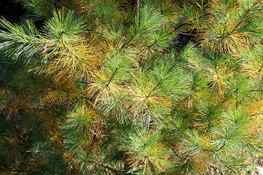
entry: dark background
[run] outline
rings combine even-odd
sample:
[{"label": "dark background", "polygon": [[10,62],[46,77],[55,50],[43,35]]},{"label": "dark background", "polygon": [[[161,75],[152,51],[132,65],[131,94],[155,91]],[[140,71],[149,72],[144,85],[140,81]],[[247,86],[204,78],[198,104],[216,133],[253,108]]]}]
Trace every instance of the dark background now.
[{"label": "dark background", "polygon": [[3,17],[7,18],[9,20],[14,22],[18,22],[21,18],[22,19],[25,13],[25,11],[23,7],[19,1],[20,0],[0,0],[0,16]]}]

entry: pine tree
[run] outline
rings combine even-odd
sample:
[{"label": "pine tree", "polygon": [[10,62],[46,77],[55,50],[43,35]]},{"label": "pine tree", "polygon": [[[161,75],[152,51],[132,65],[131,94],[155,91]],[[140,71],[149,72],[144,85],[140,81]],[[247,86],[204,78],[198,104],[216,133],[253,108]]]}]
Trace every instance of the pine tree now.
[{"label": "pine tree", "polygon": [[55,2],[48,0],[21,0],[29,15],[26,20],[17,25],[3,18],[0,21],[0,83],[3,75],[3,83],[0,87],[0,163],[0,170],[6,174],[39,174],[52,175],[56,174],[135,175],[173,175],[248,174],[254,171],[263,152],[262,86],[263,76],[263,54],[262,49],[263,25],[262,20],[263,0],[215,0],[207,1],[139,0],[135,1],[121,0],[67,0]]}]

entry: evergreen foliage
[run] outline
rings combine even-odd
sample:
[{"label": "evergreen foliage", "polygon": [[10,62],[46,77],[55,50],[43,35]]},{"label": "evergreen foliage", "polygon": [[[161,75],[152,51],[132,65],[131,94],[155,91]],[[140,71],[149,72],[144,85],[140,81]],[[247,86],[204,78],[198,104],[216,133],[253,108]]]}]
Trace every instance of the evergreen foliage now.
[{"label": "evergreen foliage", "polygon": [[[262,17],[263,9],[263,0],[199,0],[195,1],[189,0],[139,0],[135,2],[130,0],[63,0],[55,3],[49,0],[22,0],[24,6],[31,15],[20,24],[13,24],[3,17],[0,21],[0,173],[11,174],[76,175],[80,174],[111,175],[201,175],[224,174],[228,175],[249,174],[255,170],[256,160],[263,156],[263,95],[262,91],[263,73],[263,49],[262,45],[263,29]],[[39,25],[39,19],[44,21]]]}]

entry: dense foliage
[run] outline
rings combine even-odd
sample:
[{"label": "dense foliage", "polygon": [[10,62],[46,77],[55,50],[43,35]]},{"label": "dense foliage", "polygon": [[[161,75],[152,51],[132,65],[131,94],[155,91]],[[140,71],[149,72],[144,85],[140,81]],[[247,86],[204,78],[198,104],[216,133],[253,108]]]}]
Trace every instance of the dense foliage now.
[{"label": "dense foliage", "polygon": [[133,0],[22,0],[23,8],[28,13],[17,23],[11,22],[3,17],[0,22],[0,174],[37,175],[105,175],[213,175],[244,175],[253,172],[263,152],[263,84],[263,0]]}]

